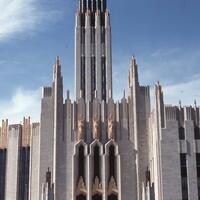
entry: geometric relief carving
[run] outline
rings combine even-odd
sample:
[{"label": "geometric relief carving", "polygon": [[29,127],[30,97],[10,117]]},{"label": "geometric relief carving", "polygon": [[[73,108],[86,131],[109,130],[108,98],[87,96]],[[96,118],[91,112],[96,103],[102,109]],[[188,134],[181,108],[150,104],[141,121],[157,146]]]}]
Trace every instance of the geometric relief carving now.
[{"label": "geometric relief carving", "polygon": [[84,139],[85,125],[85,120],[82,116],[78,121],[78,140],[83,140]]},{"label": "geometric relief carving", "polygon": [[100,132],[100,120],[98,116],[95,116],[93,119],[93,139],[99,139],[100,138],[100,134],[99,136]]},{"label": "geometric relief carving", "polygon": [[84,182],[82,175],[79,179],[77,186],[76,192],[76,196],[82,195],[85,196],[87,195],[87,191],[86,186]]},{"label": "geometric relief carving", "polygon": [[98,177],[96,176],[95,180],[93,184],[92,191],[92,196],[97,195],[102,195],[103,191],[102,189],[102,185]]},{"label": "geometric relief carving", "polygon": [[108,131],[107,129],[108,133],[108,139],[111,140],[109,139],[114,139],[115,131],[115,121],[113,115],[110,115],[108,119]]},{"label": "geometric relief carving", "polygon": [[113,176],[112,176],[109,183],[108,190],[108,195],[113,195],[111,194],[118,195],[118,190],[117,185]]}]

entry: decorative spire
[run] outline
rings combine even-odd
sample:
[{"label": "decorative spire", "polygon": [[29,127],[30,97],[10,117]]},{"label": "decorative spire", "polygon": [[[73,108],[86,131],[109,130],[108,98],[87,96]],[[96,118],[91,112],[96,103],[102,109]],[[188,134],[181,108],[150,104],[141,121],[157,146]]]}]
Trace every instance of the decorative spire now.
[{"label": "decorative spire", "polygon": [[179,108],[182,108],[182,103],[180,99],[179,102]]},{"label": "decorative spire", "polygon": [[59,55],[58,57],[57,55],[56,60],[54,66],[54,81],[57,77],[58,79],[61,78],[61,63]]},{"label": "decorative spire", "polygon": [[110,14],[108,10],[106,10],[105,13],[105,27],[110,27]]},{"label": "decorative spire", "polygon": [[156,106],[157,112],[159,116],[160,124],[162,128],[165,126],[164,115],[164,99],[163,95],[162,86],[161,86],[159,81],[157,81],[157,84],[155,86],[155,90],[156,102]]},{"label": "decorative spire", "polygon": [[134,78],[137,83],[138,81],[138,69],[136,60],[135,56],[132,56],[131,62],[131,66],[133,77]]},{"label": "decorative spire", "polygon": [[56,58],[56,64],[59,65],[60,65],[60,57],[58,55]]},{"label": "decorative spire", "polygon": [[67,90],[67,99],[70,99],[70,92],[71,91]]},{"label": "decorative spire", "polygon": [[123,93],[123,97],[125,100],[126,96],[126,91],[124,89]]}]

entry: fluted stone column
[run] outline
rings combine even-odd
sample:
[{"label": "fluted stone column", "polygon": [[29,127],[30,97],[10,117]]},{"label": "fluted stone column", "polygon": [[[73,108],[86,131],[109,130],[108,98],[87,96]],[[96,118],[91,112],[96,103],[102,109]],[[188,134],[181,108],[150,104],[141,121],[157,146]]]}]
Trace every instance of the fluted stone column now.
[{"label": "fluted stone column", "polygon": [[85,54],[86,60],[85,58],[86,64],[86,96],[85,94],[86,101],[91,101],[92,96],[92,84],[91,67],[91,17],[90,12],[89,10],[86,14],[86,18],[85,35]]},{"label": "fluted stone column", "polygon": [[95,38],[96,39],[95,41],[96,43],[95,42],[96,48],[96,84],[97,96],[100,101],[102,100],[102,74],[101,57],[101,16],[99,11],[97,11],[95,17],[96,18],[95,21],[95,31],[96,29]]},{"label": "fluted stone column", "polygon": [[108,11],[105,14],[105,46],[106,62],[106,99],[108,102],[109,94],[112,98],[112,54],[111,37],[111,32],[110,19],[110,15]]}]

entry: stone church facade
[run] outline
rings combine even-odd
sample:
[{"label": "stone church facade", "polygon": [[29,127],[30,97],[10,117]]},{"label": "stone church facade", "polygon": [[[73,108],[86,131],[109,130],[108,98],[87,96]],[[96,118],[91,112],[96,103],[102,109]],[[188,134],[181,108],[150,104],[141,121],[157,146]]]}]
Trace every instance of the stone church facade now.
[{"label": "stone church facade", "polygon": [[137,63],[135,57],[131,58],[128,80],[128,92],[118,101],[113,100],[112,81],[112,48],[110,14],[108,10],[106,0],[79,0],[79,6],[76,13],[75,34],[75,91],[76,97],[74,101],[70,98],[69,90],[67,94],[67,98],[63,100],[63,78],[61,70],[61,62],[58,56],[53,67],[53,80],[51,86],[44,87],[41,102],[41,118],[40,123],[31,123],[30,118],[24,119],[22,124],[9,125],[7,120],[2,121],[2,126],[0,130],[0,200],[190,200],[200,200],[200,151],[199,108],[195,103],[195,107],[169,106],[164,104],[164,99],[161,85],[157,83],[155,87],[155,107],[151,109],[149,86],[143,86],[139,83]]}]

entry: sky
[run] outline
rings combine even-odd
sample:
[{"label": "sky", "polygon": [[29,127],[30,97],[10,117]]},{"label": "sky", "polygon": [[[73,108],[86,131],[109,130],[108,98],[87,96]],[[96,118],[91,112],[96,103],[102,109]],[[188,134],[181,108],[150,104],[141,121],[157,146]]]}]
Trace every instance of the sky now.
[{"label": "sky", "polygon": [[[107,0],[109,9],[111,14],[113,50],[113,74],[114,96],[115,100],[120,100],[123,95],[123,90],[127,88],[127,81],[129,65],[132,55],[136,56],[139,69],[139,79],[141,85],[150,85],[153,94],[154,85],[159,80],[163,87],[166,104],[177,104],[181,98],[183,105],[193,105],[195,98],[200,104],[200,4],[200,0]],[[40,109],[41,87],[51,85],[53,64],[57,55],[61,56],[62,67],[62,71],[64,78],[64,87],[65,91],[70,90],[73,98],[74,86],[74,16],[78,4],[78,0],[0,0],[0,87],[1,91],[0,96],[0,119],[9,118],[10,123],[18,123],[22,121],[23,116],[31,116],[33,121],[39,121],[40,115]]]}]

